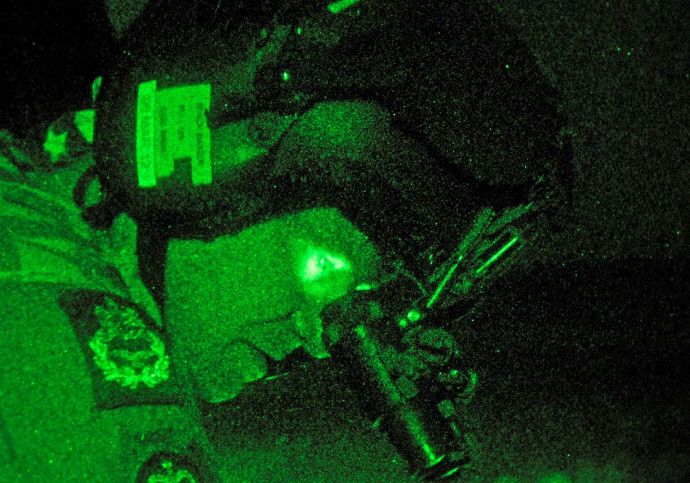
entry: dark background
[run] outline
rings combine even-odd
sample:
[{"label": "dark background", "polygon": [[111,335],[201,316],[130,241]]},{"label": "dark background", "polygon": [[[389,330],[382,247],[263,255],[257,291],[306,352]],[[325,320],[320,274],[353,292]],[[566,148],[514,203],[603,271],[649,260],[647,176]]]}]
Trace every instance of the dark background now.
[{"label": "dark background", "polygon": [[[507,471],[530,478],[525,461],[568,469],[568,453],[637,470],[641,480],[682,481],[689,462],[688,334],[690,288],[688,284],[689,181],[690,5],[684,1],[657,2],[644,0],[610,1],[499,0],[491,3],[497,15],[531,49],[544,76],[561,95],[560,111],[566,114],[573,142],[575,182],[571,221],[563,232],[546,240],[542,257],[505,279],[475,308],[475,323],[462,331],[468,358],[477,366],[484,381],[476,402],[486,446],[492,450],[490,475]],[[20,137],[33,137],[65,110],[89,107],[91,83],[117,51],[104,7],[98,2],[13,2],[5,7],[0,23],[2,53],[0,126]],[[313,399],[326,405],[317,410],[329,410],[320,393]]]},{"label": "dark background", "polygon": [[0,17],[2,69],[0,75],[2,89],[0,113],[0,126],[11,131],[17,137],[28,137],[41,130],[67,110],[90,108],[91,84],[112,56],[115,45],[113,34],[103,3],[84,0],[65,2],[41,0],[37,2],[26,2],[12,0],[3,4],[3,13]]},{"label": "dark background", "polygon": [[[690,42],[690,10],[686,1],[657,2],[636,0],[612,2],[587,1],[579,2],[506,0],[492,3],[500,19],[513,29],[505,35],[516,35],[530,47],[542,72],[562,96],[560,110],[567,114],[575,151],[575,213],[579,225],[564,245],[569,253],[603,259],[672,257],[687,253],[687,213],[690,172],[688,158],[690,62],[687,47]],[[134,8],[143,2],[111,2],[110,7],[86,0],[24,2],[13,0],[7,2],[0,20],[1,84],[0,126],[20,137],[42,136],[44,127],[63,112],[90,106],[91,83],[116,57],[117,48],[107,12],[121,24],[128,5]],[[112,13],[118,5],[122,5],[119,15]]]}]

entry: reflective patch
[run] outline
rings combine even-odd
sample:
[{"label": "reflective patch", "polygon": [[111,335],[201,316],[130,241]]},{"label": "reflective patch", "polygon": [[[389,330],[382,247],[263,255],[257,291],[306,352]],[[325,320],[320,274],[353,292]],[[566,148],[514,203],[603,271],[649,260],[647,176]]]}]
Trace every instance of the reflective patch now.
[{"label": "reflective patch", "polygon": [[210,84],[176,87],[156,91],[156,80],[139,84],[137,120],[137,166],[139,187],[154,187],[158,179],[172,176],[176,161],[189,158],[191,169],[191,181],[194,186],[212,183],[211,139],[206,113],[210,109],[211,89]]},{"label": "reflective patch", "polygon": [[139,471],[136,479],[136,483],[195,483],[203,481],[207,481],[207,479],[202,477],[201,473],[189,456],[167,452],[161,452],[153,455],[143,464]]},{"label": "reflective patch", "polygon": [[155,162],[155,153],[154,149],[155,137],[156,82],[156,80],[141,83],[138,88],[137,113],[136,136],[136,156],[138,183],[140,187],[152,187],[156,185]]},{"label": "reflective patch", "polygon": [[67,131],[60,134],[56,134],[52,126],[47,130],[46,139],[43,145],[44,151],[48,153],[52,163],[56,163],[60,161],[62,156],[63,157],[67,155]]},{"label": "reflective patch", "polygon": [[94,364],[103,371],[105,380],[115,382],[122,386],[135,390],[139,384],[152,388],[169,378],[170,359],[165,350],[165,343],[154,331],[150,330],[140,318],[134,309],[120,306],[110,298],[106,298],[104,305],[95,306],[94,313],[99,324],[99,328],[88,343],[94,354]]},{"label": "reflective patch", "polygon": [[95,112],[93,109],[77,111],[74,116],[74,123],[77,128],[84,138],[88,144],[92,144],[93,142],[94,123],[95,117]]},{"label": "reflective patch", "polygon": [[338,14],[347,9],[358,3],[361,0],[339,0],[329,4],[328,7],[329,11],[334,14]]},{"label": "reflective patch", "polygon": [[210,151],[210,130],[206,121],[206,112],[210,107],[211,88],[209,84],[179,87],[161,90],[156,94],[157,116],[158,124],[156,130],[156,177],[167,177],[174,171],[174,161],[180,159],[191,158],[192,182],[194,186],[211,183],[212,177]]}]

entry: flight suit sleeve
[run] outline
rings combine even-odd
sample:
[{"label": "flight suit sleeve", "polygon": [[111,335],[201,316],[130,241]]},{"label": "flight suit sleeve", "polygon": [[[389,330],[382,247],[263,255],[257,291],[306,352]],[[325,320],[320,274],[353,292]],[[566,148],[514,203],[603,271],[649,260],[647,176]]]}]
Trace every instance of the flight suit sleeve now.
[{"label": "flight suit sleeve", "polygon": [[[82,220],[78,209],[71,199],[71,189],[86,164],[75,163],[52,171],[31,170],[31,160],[10,135],[3,133],[0,155],[0,290],[3,294],[0,315],[3,337],[0,360],[3,370],[0,376],[0,481],[133,481],[137,466],[163,444],[175,451],[175,440],[188,442],[195,432],[194,423],[178,404],[180,396],[156,317],[130,286],[122,259],[128,258],[127,223],[109,234],[93,232]],[[175,439],[161,437],[161,429],[169,423],[176,427]],[[128,410],[107,411],[128,405]]]}]

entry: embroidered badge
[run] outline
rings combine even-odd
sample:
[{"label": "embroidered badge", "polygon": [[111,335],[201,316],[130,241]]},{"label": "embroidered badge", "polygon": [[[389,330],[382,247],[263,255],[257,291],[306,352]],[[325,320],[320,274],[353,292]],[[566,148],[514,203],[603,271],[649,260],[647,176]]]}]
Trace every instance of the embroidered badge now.
[{"label": "embroidered badge", "polygon": [[101,369],[106,381],[113,381],[126,388],[135,389],[141,384],[153,388],[170,377],[170,360],[166,352],[165,342],[153,331],[148,328],[133,308],[118,305],[112,298],[107,297],[104,304],[95,306],[94,311],[99,327],[87,344],[93,351],[93,359],[96,366]]}]

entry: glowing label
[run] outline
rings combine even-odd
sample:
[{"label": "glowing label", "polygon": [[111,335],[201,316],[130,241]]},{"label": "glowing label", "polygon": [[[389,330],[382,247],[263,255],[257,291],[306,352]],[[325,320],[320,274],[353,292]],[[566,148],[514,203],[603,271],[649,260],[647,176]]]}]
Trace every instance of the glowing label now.
[{"label": "glowing label", "polygon": [[334,14],[338,14],[343,11],[358,3],[361,0],[339,0],[328,5],[329,11]]},{"label": "glowing label", "polygon": [[161,90],[156,96],[158,120],[156,154],[156,176],[160,178],[168,176],[173,173],[175,160],[186,158],[191,159],[191,168],[192,182],[194,186],[211,183],[210,136],[210,130],[206,122],[206,111],[210,108],[211,86],[206,84],[201,85],[178,87]]},{"label": "glowing label", "polygon": [[206,111],[210,109],[211,86],[207,84],[170,88],[156,91],[156,80],[140,84],[139,89],[137,120],[137,163],[139,187],[154,187],[158,179],[168,177],[173,174],[176,160],[190,159],[192,184],[196,186],[211,183],[212,177],[210,130],[206,121]]},{"label": "glowing label", "polygon": [[138,88],[137,113],[136,136],[136,155],[138,182],[140,187],[152,187],[156,185],[154,144],[155,134],[156,83],[155,80],[147,82],[141,83]]}]

